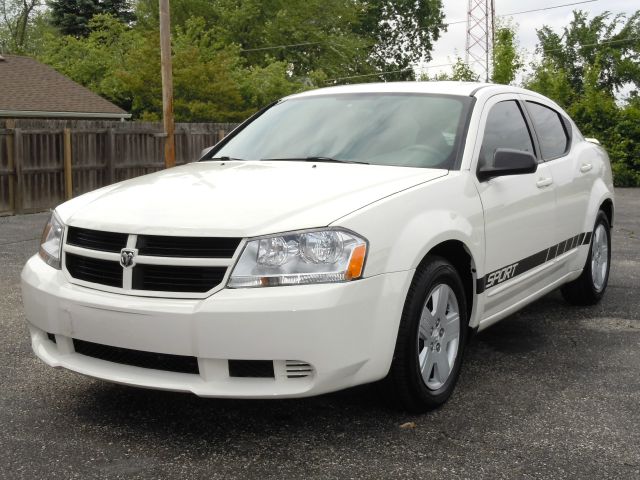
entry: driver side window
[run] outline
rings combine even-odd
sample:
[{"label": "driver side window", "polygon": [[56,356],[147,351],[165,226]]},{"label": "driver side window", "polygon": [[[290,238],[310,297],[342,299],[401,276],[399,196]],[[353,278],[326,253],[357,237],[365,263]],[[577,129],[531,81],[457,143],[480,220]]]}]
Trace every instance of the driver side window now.
[{"label": "driver side window", "polygon": [[528,128],[519,105],[515,100],[506,100],[498,103],[492,107],[487,118],[483,140],[480,152],[479,166],[493,166],[493,160],[495,152],[498,148],[503,148],[512,149],[529,152],[535,155],[532,139]]}]

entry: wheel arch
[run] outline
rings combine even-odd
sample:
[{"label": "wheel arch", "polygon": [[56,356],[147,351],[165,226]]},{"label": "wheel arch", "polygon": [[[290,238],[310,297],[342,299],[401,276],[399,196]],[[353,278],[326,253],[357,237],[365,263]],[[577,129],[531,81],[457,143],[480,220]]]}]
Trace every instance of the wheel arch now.
[{"label": "wheel arch", "polygon": [[614,216],[614,209],[613,200],[610,198],[606,198],[601,204],[598,210],[602,210],[605,214],[606,215],[609,222],[610,227],[613,226]]},{"label": "wheel arch", "polygon": [[607,216],[611,226],[615,218],[614,217],[615,199],[614,198],[613,187],[607,184],[605,180],[601,178],[597,178],[590,189],[586,215],[585,220],[584,231],[590,231],[593,227],[597,215],[600,210],[603,210]]},{"label": "wheel arch", "polygon": [[425,264],[429,257],[435,255],[443,258],[451,263],[456,270],[462,281],[466,298],[467,312],[467,317],[470,327],[474,328],[475,322],[473,316],[477,310],[476,282],[477,274],[476,264],[471,251],[463,241],[456,239],[450,239],[441,242],[432,247],[422,259],[419,264],[418,268]]}]

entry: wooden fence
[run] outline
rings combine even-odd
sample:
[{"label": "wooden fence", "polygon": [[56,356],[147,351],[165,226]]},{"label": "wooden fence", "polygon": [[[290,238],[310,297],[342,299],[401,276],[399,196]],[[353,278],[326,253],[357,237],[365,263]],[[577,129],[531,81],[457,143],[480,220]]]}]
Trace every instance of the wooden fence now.
[{"label": "wooden fence", "polygon": [[[69,198],[116,182],[162,169],[164,146],[163,129],[161,123],[75,120],[0,120],[0,215],[37,212],[52,208]],[[176,164],[183,164],[197,159],[202,149],[215,144],[236,125],[215,123],[176,124]]]}]

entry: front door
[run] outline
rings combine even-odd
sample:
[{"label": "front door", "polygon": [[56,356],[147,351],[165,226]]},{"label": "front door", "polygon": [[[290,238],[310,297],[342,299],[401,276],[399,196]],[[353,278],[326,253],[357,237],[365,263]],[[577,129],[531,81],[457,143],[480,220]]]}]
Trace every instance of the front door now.
[{"label": "front door", "polygon": [[[480,281],[479,289],[484,288],[484,309],[483,320],[489,319],[544,286],[546,255],[549,247],[555,243],[555,213],[556,203],[553,180],[547,166],[540,162],[536,173],[498,177],[477,183],[484,211],[485,235],[485,275]],[[494,97],[485,105],[480,123],[478,139],[482,139],[477,157],[479,163],[491,164],[496,148],[506,148],[529,152],[539,157],[534,147],[533,137],[519,101],[510,95],[499,95]]]}]

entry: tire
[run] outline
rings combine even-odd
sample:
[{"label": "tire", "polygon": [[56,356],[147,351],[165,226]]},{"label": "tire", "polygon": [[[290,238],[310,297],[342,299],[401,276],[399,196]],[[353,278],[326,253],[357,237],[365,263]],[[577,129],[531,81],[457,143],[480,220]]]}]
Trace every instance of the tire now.
[{"label": "tire", "polygon": [[401,320],[392,365],[384,385],[387,394],[401,410],[419,413],[439,407],[451,396],[459,375],[468,332],[467,304],[461,279],[452,264],[439,256],[428,256],[416,273],[408,293]]},{"label": "tire", "polygon": [[566,301],[570,304],[584,306],[593,305],[599,302],[605,293],[608,282],[611,260],[611,236],[608,218],[603,211],[599,211],[595,223],[591,238],[587,260],[582,273],[577,279],[563,286],[561,292]]}]

